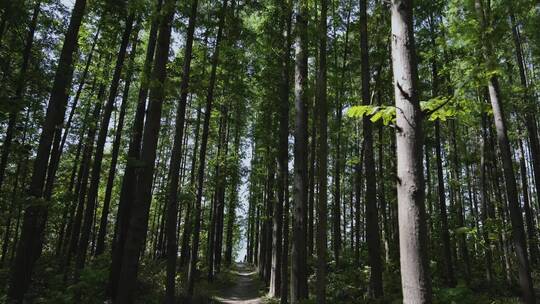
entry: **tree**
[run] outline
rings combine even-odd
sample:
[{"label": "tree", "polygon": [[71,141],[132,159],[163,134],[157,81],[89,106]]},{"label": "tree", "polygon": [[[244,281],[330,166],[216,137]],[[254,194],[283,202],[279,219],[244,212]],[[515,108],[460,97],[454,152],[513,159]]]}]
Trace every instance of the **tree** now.
[{"label": "tree", "polygon": [[214,97],[214,93],[216,78],[217,68],[219,61],[220,44],[223,36],[223,30],[225,23],[225,19],[227,11],[228,0],[224,0],[220,13],[218,29],[213,57],[212,58],[212,65],[206,98],[206,105],[201,142],[197,180],[197,190],[195,206],[195,216],[192,240],[192,247],[188,271],[187,288],[186,286],[188,297],[193,295],[195,275],[197,268],[198,255],[200,238],[201,220],[201,207],[204,183],[205,167],[207,149],[211,114]]},{"label": "tree", "polygon": [[299,0],[297,4],[296,26],[295,73],[295,105],[294,158],[294,197],[292,235],[290,293],[290,303],[296,303],[308,297],[307,278],[307,261],[305,236],[306,220],[307,194],[307,160],[306,158],[308,146],[307,139],[308,138],[307,127],[308,118],[307,113],[307,63],[308,55],[307,45],[308,3],[304,0]]},{"label": "tree", "polygon": [[73,9],[68,29],[65,36],[59,61],[55,76],[45,119],[43,124],[36,156],[30,185],[28,190],[30,203],[25,209],[22,230],[14,266],[11,271],[11,277],[8,292],[8,298],[22,303],[24,295],[28,289],[31,281],[34,265],[41,254],[43,242],[43,234],[47,218],[48,204],[40,202],[43,195],[43,188],[45,181],[49,156],[55,129],[63,123],[64,115],[73,73],[73,58],[77,45],[79,30],[86,7],[86,0],[77,0]]},{"label": "tree", "polygon": [[176,271],[177,249],[177,241],[176,237],[177,229],[178,190],[180,165],[180,159],[182,155],[182,142],[184,130],[184,124],[188,91],[192,55],[193,41],[197,14],[198,0],[193,0],[191,4],[191,9],[187,33],[186,44],[184,52],[184,63],[182,73],[181,94],[177,109],[175,126],[176,124],[176,128],[169,169],[169,178],[167,208],[167,270],[166,293],[166,301],[171,304],[175,302],[175,283]]},{"label": "tree", "polygon": [[[380,242],[380,234],[378,224],[378,220],[376,178],[372,125],[370,119],[366,116],[363,120],[363,132],[365,149],[364,152],[364,166],[366,178],[366,190],[365,194],[366,206],[366,232],[368,247],[369,263],[371,267],[370,278],[370,292],[374,298],[380,298],[383,294],[381,253]],[[362,98],[364,106],[371,104],[370,82],[369,51],[368,43],[367,16],[367,0],[360,0],[360,28],[361,38],[360,42],[361,54],[362,76]]]},{"label": "tree", "polygon": [[[522,291],[522,296],[525,303],[535,303],[535,296],[527,253],[527,247],[522,216],[519,204],[516,181],[513,166],[511,150],[507,132],[506,119],[502,107],[502,96],[500,90],[498,77],[494,74],[487,78],[488,91],[494,118],[498,145],[501,155],[503,170],[512,228],[512,235],[519,266],[519,280]],[[491,69],[496,68],[496,64],[494,60],[492,46],[489,39],[486,35],[489,25],[489,21],[486,16],[486,9],[481,0],[475,0],[475,7],[480,25],[480,30],[481,40],[485,42],[483,49],[484,60],[486,60],[487,67]]]},{"label": "tree", "polygon": [[396,136],[398,209],[401,277],[404,303],[431,303],[431,283],[428,265],[424,197],[423,160],[422,145],[423,140],[422,131],[422,116],[418,96],[418,76],[413,29],[413,2],[409,0],[394,0],[391,4],[392,37],[391,41],[392,61],[396,107]]},{"label": "tree", "polygon": [[167,77],[166,68],[171,37],[171,30],[175,9],[176,0],[165,0],[161,10],[162,16],[159,26],[154,64],[152,72],[152,77],[156,82],[150,86],[149,101],[142,141],[140,160],[143,165],[138,168],[138,177],[136,181],[136,195],[131,207],[129,222],[121,263],[120,280],[118,284],[118,289],[114,297],[115,301],[121,303],[132,301],[134,287],[137,275],[139,256],[144,244],[148,223],[149,209],[152,197],[152,182],[155,165],[157,141],[160,128],[161,111],[165,93],[165,81]]}]

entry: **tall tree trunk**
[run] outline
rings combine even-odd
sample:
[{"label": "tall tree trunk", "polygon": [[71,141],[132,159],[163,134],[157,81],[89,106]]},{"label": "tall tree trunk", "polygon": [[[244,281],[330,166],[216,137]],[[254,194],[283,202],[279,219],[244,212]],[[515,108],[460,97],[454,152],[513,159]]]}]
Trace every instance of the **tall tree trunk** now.
[{"label": "tall tree trunk", "polygon": [[444,184],[441,141],[440,130],[440,122],[438,119],[435,123],[435,140],[436,156],[437,170],[438,190],[439,210],[440,232],[442,243],[441,251],[442,257],[445,282],[448,287],[454,287],[456,284],[452,260],[449,230],[446,205],[446,192]]},{"label": "tall tree trunk", "polygon": [[157,16],[161,10],[162,0],[157,0],[153,19],[151,24],[150,29],[144,64],[142,71],[141,83],[139,88],[137,105],[131,131],[131,136],[127,154],[127,162],[123,178],[121,187],[112,246],[112,252],[111,265],[108,282],[107,291],[108,296],[115,297],[120,276],[121,266],[121,261],[123,253],[131,211],[131,206],[134,199],[134,187],[136,180],[136,164],[140,158],[140,153],[143,129],[146,110],[146,102],[148,94],[154,55],[157,39],[159,20]]},{"label": "tall tree trunk", "polygon": [[[55,130],[62,124],[73,74],[73,59],[76,48],[79,31],[86,5],[86,0],[77,0],[74,5],[68,30],[65,36],[54,80],[50,98],[41,132],[31,180],[28,193],[30,200],[38,202],[42,198],[51,146]],[[7,295],[10,300],[21,302],[30,284],[34,265],[41,254],[45,226],[47,219],[48,203],[35,203],[25,208],[22,230],[14,266],[12,267]]]},{"label": "tall tree trunk", "polygon": [[[502,108],[502,99],[497,76],[493,74],[488,80],[488,90],[494,117],[497,140],[501,155],[504,177],[509,208],[513,240],[518,263],[519,280],[522,291],[522,295],[524,303],[535,303],[535,296],[527,252],[527,247],[522,216],[518,198],[517,188],[513,166],[510,143],[508,139],[506,121]],[[486,16],[484,7],[481,0],[475,0],[475,6],[481,26],[481,39],[485,42],[483,50],[485,59],[488,67],[492,68],[496,67],[492,47],[489,43],[489,37],[485,38],[489,25],[489,21]]]},{"label": "tall tree trunk", "polygon": [[[375,298],[379,298],[383,296],[382,268],[381,254],[380,233],[378,225],[379,219],[377,204],[376,173],[375,166],[372,127],[372,123],[369,117],[365,116],[363,120],[363,133],[365,148],[364,162],[366,187],[365,197],[366,203],[366,231],[368,250],[369,264],[371,268],[370,275],[370,295]],[[367,17],[367,0],[360,0],[360,39],[362,76],[362,97],[364,105],[370,105],[371,92],[370,91],[370,77],[368,36]]]},{"label": "tall tree trunk", "polygon": [[163,102],[165,98],[165,83],[167,76],[166,68],[171,38],[172,23],[175,12],[176,0],[165,0],[161,12],[162,19],[160,19],[155,58],[152,74],[153,83],[150,87],[150,95],[141,148],[140,160],[144,165],[136,169],[137,173],[136,185],[133,186],[135,190],[135,196],[131,206],[131,212],[121,262],[121,268],[117,292],[114,298],[117,303],[131,303],[133,299],[133,293],[137,277],[139,258],[145,243],[148,224],[149,211],[152,195],[152,186],[161,116]]},{"label": "tall tree trunk", "polygon": [[[187,210],[185,214],[184,221],[184,228],[182,238],[181,250],[180,261],[180,266],[184,267],[189,260],[190,251],[189,244],[191,235],[192,223],[192,217],[193,202],[186,202],[187,206]],[[193,189],[195,182],[195,178],[197,155],[198,148],[199,144],[200,130],[200,126],[201,110],[200,105],[197,110],[197,116],[196,118],[194,136],[195,136],[194,143],[191,160],[191,173],[189,185],[190,188]]]},{"label": "tall tree trunk", "polygon": [[94,214],[98,197],[98,192],[101,173],[101,169],[105,145],[108,133],[110,120],[118,90],[121,75],[128,45],[131,35],[135,18],[134,13],[130,13],[125,22],[125,27],[119,49],[112,79],[109,91],[109,95],[103,111],[100,127],[96,144],[96,149],[93,161],[91,180],[88,191],[87,200],[80,241],[76,264],[75,280],[78,281],[79,270],[85,267],[86,254],[94,219]]},{"label": "tall tree trunk", "polygon": [[[321,0],[321,13],[318,28],[319,68],[317,72],[316,86],[317,90],[316,95],[316,106],[318,109],[319,116],[313,119],[317,119],[319,127],[317,157],[318,161],[317,180],[319,187],[317,206],[317,238],[316,246],[317,250],[316,283],[316,297],[317,303],[326,304],[326,278],[327,256],[327,194],[328,182],[327,178],[328,170],[328,142],[327,127],[328,123],[327,86],[327,7],[328,5],[327,0]],[[338,205],[340,200],[338,199]]]},{"label": "tall tree trunk", "polygon": [[[337,130],[336,141],[335,164],[335,184],[334,202],[332,210],[332,215],[333,219],[332,223],[333,227],[332,236],[333,253],[337,265],[339,265],[339,258],[341,247],[341,238],[339,226],[339,212],[341,201],[341,177],[342,163],[341,159],[342,123],[342,114],[343,110],[342,97],[344,95],[345,85],[345,75],[348,63],[349,45],[349,34],[351,9],[351,1],[348,2],[347,12],[344,47],[342,61],[342,65],[339,78],[339,88],[336,94],[336,109]],[[335,64],[337,67],[337,58],[338,56],[336,51],[335,56]],[[334,36],[336,29],[334,25]],[[345,223],[345,216],[344,218],[344,225]]]},{"label": "tall tree trunk", "polygon": [[422,116],[418,96],[418,78],[417,63],[413,30],[413,0],[393,0],[391,6],[392,39],[391,40],[395,98],[397,111],[396,116],[397,121],[396,126],[398,214],[401,270],[401,277],[404,303],[431,303],[431,284],[427,254],[426,225],[424,199],[423,154]]},{"label": "tall tree trunk", "polygon": [[[236,162],[237,169],[233,171],[231,179],[232,179],[229,196],[229,201],[227,219],[226,238],[225,261],[226,266],[229,267],[232,263],[234,224],[236,217],[236,208],[238,201],[238,188],[240,177],[241,159],[237,159]],[[241,116],[242,114],[240,106],[237,106],[236,113],[235,137],[234,142],[234,154],[239,156],[241,147],[241,131],[242,125]]]},{"label": "tall tree trunk", "polygon": [[180,160],[182,153],[182,141],[184,134],[184,125],[187,99],[190,75],[193,43],[198,4],[198,0],[192,0],[191,5],[191,9],[186,37],[186,45],[184,51],[184,60],[182,73],[181,94],[177,108],[175,126],[175,132],[173,145],[169,168],[169,182],[167,192],[167,223],[166,227],[167,233],[167,270],[166,287],[165,302],[170,304],[175,303],[175,279],[176,275],[177,245],[176,231],[177,227],[178,192],[179,182]]},{"label": "tall tree trunk", "polygon": [[281,80],[279,84],[279,122],[277,159],[278,163],[277,198],[278,198],[273,219],[272,242],[272,268],[270,288],[269,296],[280,297],[286,301],[287,295],[287,289],[288,247],[285,247],[284,230],[288,228],[288,223],[284,221],[284,212],[289,213],[284,208],[288,199],[288,147],[289,125],[289,101],[290,79],[289,75],[290,61],[290,20],[291,16],[289,0],[281,0],[280,23],[280,36],[281,42],[280,59],[280,64]]},{"label": "tall tree trunk", "polygon": [[134,32],[130,54],[129,66],[126,72],[124,87],[120,109],[111,155],[111,162],[109,168],[104,200],[100,220],[99,230],[97,240],[95,255],[99,255],[103,253],[105,249],[105,238],[107,233],[108,219],[112,193],[116,172],[116,167],[118,160],[126,111],[129,101],[129,92],[131,84],[134,67],[138,41],[139,28],[137,27]]},{"label": "tall tree trunk", "polygon": [[89,70],[89,69],[97,43],[101,29],[101,22],[100,22],[94,36],[92,46],[86,60],[85,67],[72,103],[70,112],[64,128],[64,132],[62,134],[62,128],[59,128],[55,131],[53,143],[51,151],[50,161],[48,169],[44,192],[44,197],[48,200],[50,199],[53,193],[56,174],[65,145],[71,126],[72,121],[78,105],[80,98]]},{"label": "tall tree trunk", "polygon": [[520,166],[521,180],[523,203],[523,208],[525,212],[527,238],[529,243],[529,250],[530,260],[532,265],[537,264],[539,256],[536,237],[537,233],[532,210],[530,203],[529,194],[529,190],[527,172],[525,160],[525,154],[523,144],[520,139],[519,143],[520,153]]},{"label": "tall tree trunk", "polygon": [[[459,253],[464,264],[463,266],[465,271],[465,278],[466,282],[470,282],[471,269],[468,249],[466,239],[466,235],[467,234],[463,233],[457,236],[458,240]],[[453,172],[452,172],[454,180],[459,181],[461,180],[461,177],[459,163],[456,134],[456,121],[451,121],[452,138],[453,154]],[[465,226],[465,214],[463,203],[463,197],[461,192],[460,185],[455,185],[455,196],[457,223],[458,228]]]},{"label": "tall tree trunk", "polygon": [[228,0],[224,0],[222,8],[220,13],[218,29],[216,40],[215,48],[212,60],[212,65],[206,100],[206,105],[199,157],[199,163],[197,181],[197,188],[195,206],[195,217],[193,231],[192,248],[190,258],[190,262],[188,270],[187,287],[187,293],[190,298],[193,294],[198,257],[201,223],[201,207],[204,184],[205,166],[209,133],[210,122],[216,79],[217,68],[219,61],[220,46],[223,35],[223,29],[225,25],[225,19],[227,11]]},{"label": "tall tree trunk", "polygon": [[308,68],[307,64],[308,54],[308,41],[307,26],[309,17],[308,14],[308,1],[304,0],[298,0],[298,11],[296,17],[296,29],[297,33],[296,40],[295,89],[295,108],[296,112],[295,116],[294,167],[294,207],[291,260],[290,303],[294,304],[308,298],[307,273],[307,252],[305,234],[306,224],[307,190],[307,161],[306,157],[308,149],[308,131],[307,94]]},{"label": "tall tree trunk", "polygon": [[494,277],[492,263],[491,241],[489,237],[488,229],[486,227],[487,223],[491,220],[489,189],[487,178],[487,167],[488,165],[487,160],[489,159],[488,150],[489,143],[487,137],[487,114],[483,113],[481,118],[482,120],[482,135],[481,158],[480,168],[481,206],[482,206],[481,219],[483,225],[482,236],[485,243],[485,249],[484,251],[486,267],[486,279],[490,284]]},{"label": "tall tree trunk", "polygon": [[[531,153],[532,165],[533,172],[536,189],[537,203],[540,209],[540,145],[538,137],[537,118],[535,114],[534,107],[531,111],[527,111],[525,115],[525,124],[527,131]],[[531,103],[531,94],[527,78],[520,34],[518,27],[512,8],[510,8],[510,17],[517,64],[519,69],[520,81],[521,84],[524,89],[524,97],[525,105],[529,106]]]},{"label": "tall tree trunk", "polygon": [[101,110],[102,100],[105,93],[105,85],[101,83],[97,97],[97,102],[94,108],[92,115],[93,120],[89,129],[88,132],[85,145],[83,152],[83,156],[79,173],[79,182],[76,188],[75,194],[76,192],[77,205],[75,214],[69,236],[70,235],[68,251],[66,257],[64,257],[65,279],[67,278],[68,269],[73,255],[77,253],[82,222],[83,218],[84,204],[86,197],[93,151],[98,120]]},{"label": "tall tree trunk", "polygon": [[[22,58],[22,62],[17,81],[15,92],[11,106],[13,107],[9,114],[8,124],[2,146],[2,152],[0,156],[0,191],[2,187],[9,154],[11,149],[11,144],[16,126],[18,113],[24,104],[23,97],[26,85],[26,78],[30,60],[32,47],[34,40],[34,36],[37,25],[37,20],[40,12],[41,4],[41,0],[37,0],[34,6],[32,17],[29,27],[28,33],[25,42]],[[0,33],[0,37],[3,30],[1,28]],[[7,13],[7,7],[4,12]],[[4,21],[7,18],[3,18]]]}]

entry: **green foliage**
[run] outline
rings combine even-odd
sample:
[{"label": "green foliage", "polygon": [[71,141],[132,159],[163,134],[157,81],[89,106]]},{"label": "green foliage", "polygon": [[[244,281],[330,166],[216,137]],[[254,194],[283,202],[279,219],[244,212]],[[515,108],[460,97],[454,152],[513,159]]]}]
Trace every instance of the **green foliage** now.
[{"label": "green foliage", "polygon": [[387,126],[395,123],[396,108],[392,106],[382,106],[362,105],[359,106],[353,106],[347,110],[347,116],[353,118],[362,118],[365,116],[369,117],[371,122],[375,123],[382,119],[382,123]]}]

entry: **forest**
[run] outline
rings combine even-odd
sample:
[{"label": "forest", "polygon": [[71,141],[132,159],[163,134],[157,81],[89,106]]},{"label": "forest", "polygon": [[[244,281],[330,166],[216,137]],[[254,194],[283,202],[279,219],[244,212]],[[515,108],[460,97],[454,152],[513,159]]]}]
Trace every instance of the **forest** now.
[{"label": "forest", "polygon": [[0,2],[0,303],[163,303],[310,304],[340,303],[471,304],[535,303],[540,300],[540,6],[539,0],[5,0]]}]

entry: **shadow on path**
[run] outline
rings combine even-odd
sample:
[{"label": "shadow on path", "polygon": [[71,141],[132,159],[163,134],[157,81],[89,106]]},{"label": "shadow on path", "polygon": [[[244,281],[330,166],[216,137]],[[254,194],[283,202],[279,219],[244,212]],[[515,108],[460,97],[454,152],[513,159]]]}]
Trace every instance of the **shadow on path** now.
[{"label": "shadow on path", "polygon": [[218,291],[212,299],[219,303],[242,304],[262,304],[263,302],[259,294],[261,283],[257,277],[256,271],[246,264],[236,264],[236,270],[232,272],[234,278],[233,285],[229,288]]}]

